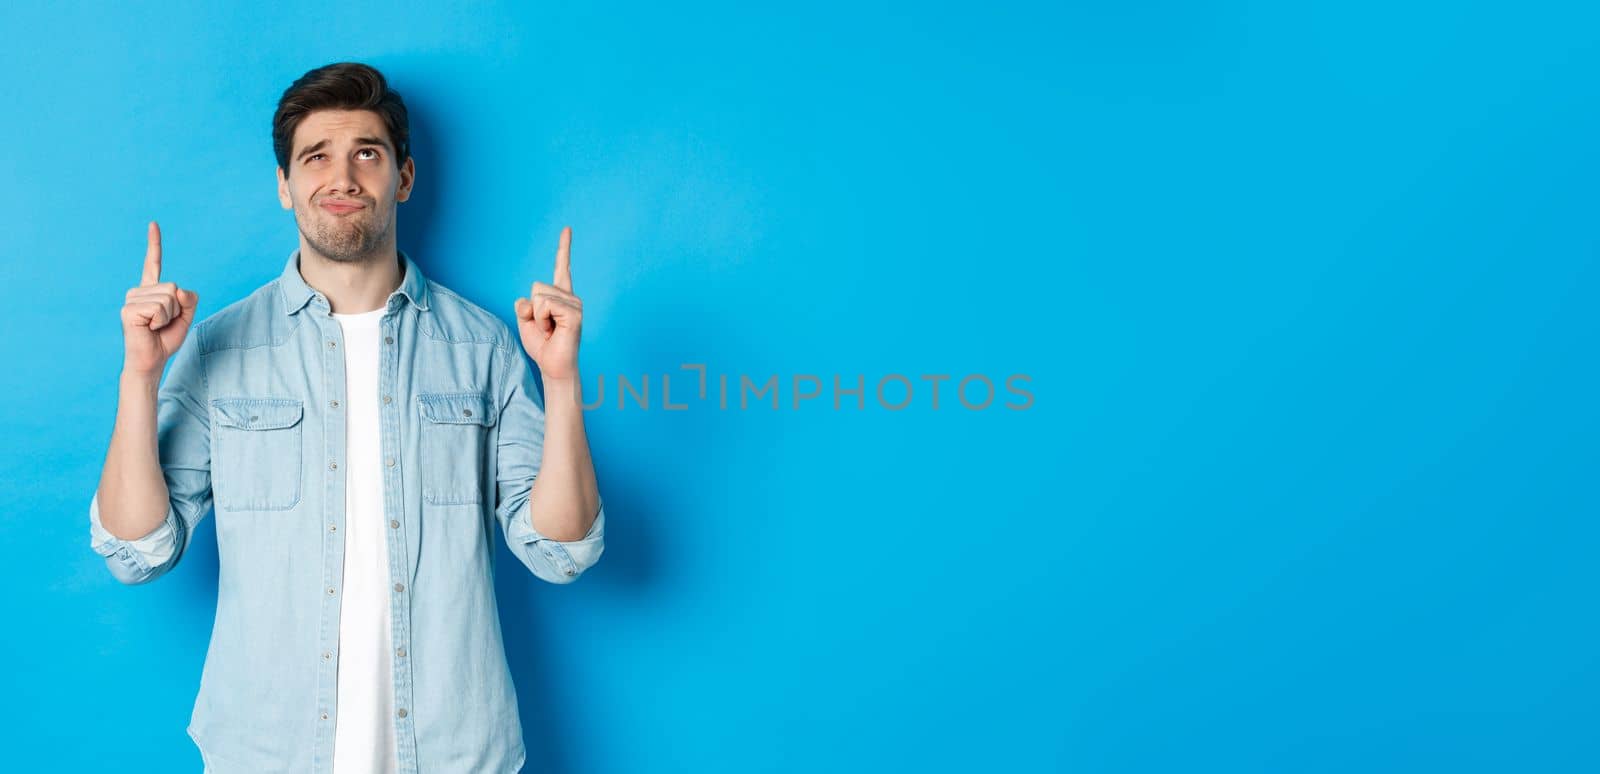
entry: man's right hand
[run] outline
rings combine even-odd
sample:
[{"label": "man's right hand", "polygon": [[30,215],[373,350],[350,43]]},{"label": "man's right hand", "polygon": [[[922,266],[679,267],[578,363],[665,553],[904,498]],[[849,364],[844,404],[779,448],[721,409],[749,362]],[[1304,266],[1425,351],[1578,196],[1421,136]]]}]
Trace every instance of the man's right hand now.
[{"label": "man's right hand", "polygon": [[167,361],[181,346],[195,317],[198,300],[197,294],[192,291],[181,289],[174,283],[160,281],[162,252],[159,226],[153,221],[148,226],[148,244],[140,283],[127,291],[125,304],[121,313],[125,344],[124,370],[139,375],[159,378]]}]

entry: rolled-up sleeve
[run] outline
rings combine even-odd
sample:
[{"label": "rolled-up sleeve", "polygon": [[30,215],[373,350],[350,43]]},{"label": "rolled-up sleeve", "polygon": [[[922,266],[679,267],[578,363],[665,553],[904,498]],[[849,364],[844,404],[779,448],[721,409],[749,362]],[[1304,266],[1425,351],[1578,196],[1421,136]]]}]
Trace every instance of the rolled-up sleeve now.
[{"label": "rolled-up sleeve", "polygon": [[516,518],[507,528],[507,542],[536,576],[551,583],[570,583],[597,562],[604,548],[604,506],[602,497],[601,505],[587,534],[582,538],[572,541],[561,541],[544,536],[535,529],[532,522],[531,504],[526,504],[520,509]]},{"label": "rolled-up sleeve", "polygon": [[568,541],[555,540],[538,532],[533,525],[530,497],[533,483],[541,466],[545,425],[545,414],[537,392],[531,367],[512,338],[503,360],[505,386],[501,396],[498,421],[496,517],[510,549],[535,576],[551,583],[564,584],[573,582],[598,561],[604,549],[605,509],[603,495],[590,530],[580,539]]},{"label": "rolled-up sleeve", "polygon": [[91,549],[103,558],[111,574],[121,583],[132,585],[150,582],[175,567],[187,548],[195,526],[212,508],[210,452],[210,423],[201,343],[204,324],[195,326],[170,362],[157,400],[157,441],[159,462],[169,493],[168,509],[161,523],[146,535],[135,539],[119,539],[106,530],[101,519],[97,488],[89,504],[90,538]]},{"label": "rolled-up sleeve", "polygon": [[181,529],[176,511],[169,505],[168,512],[162,523],[144,537],[128,540],[118,538],[108,532],[100,521],[97,492],[90,502],[91,548],[105,559],[109,570],[118,581],[131,585],[145,583],[158,577],[169,566],[176,551],[176,541]]}]

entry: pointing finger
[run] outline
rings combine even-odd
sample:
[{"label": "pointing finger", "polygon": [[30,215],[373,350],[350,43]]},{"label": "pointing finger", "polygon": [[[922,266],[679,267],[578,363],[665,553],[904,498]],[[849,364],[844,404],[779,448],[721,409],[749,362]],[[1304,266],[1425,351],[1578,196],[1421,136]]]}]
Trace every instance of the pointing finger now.
[{"label": "pointing finger", "polygon": [[560,238],[557,252],[553,283],[557,287],[568,292],[572,290],[570,267],[570,257],[571,227],[563,227]]},{"label": "pointing finger", "polygon": [[147,251],[144,263],[141,286],[153,285],[159,282],[161,267],[161,237],[159,227],[155,221],[150,221],[147,231]]}]

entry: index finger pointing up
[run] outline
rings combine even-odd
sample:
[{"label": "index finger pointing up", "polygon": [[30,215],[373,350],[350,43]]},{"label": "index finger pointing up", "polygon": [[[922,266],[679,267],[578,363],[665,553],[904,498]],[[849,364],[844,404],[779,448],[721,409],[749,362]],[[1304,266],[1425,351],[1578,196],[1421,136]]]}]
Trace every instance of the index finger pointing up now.
[{"label": "index finger pointing up", "polygon": [[570,255],[571,229],[569,225],[562,230],[556,255],[555,269],[552,283],[557,287],[568,292],[572,292],[572,285],[570,269]]},{"label": "index finger pointing up", "polygon": [[147,235],[148,243],[140,286],[150,286],[158,283],[160,279],[161,263],[161,237],[159,227],[155,221],[151,221],[148,226]]}]

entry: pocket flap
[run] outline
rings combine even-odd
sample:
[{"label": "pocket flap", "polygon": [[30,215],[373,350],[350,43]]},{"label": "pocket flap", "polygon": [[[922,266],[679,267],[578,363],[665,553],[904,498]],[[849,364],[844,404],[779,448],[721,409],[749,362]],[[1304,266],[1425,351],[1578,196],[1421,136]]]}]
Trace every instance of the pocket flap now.
[{"label": "pocket flap", "polygon": [[494,425],[494,414],[490,409],[490,401],[483,393],[445,393],[422,394],[418,396],[423,417],[429,421],[437,423],[487,425]]},{"label": "pocket flap", "polygon": [[286,398],[243,398],[218,398],[210,401],[216,412],[218,425],[250,430],[262,430],[288,428],[301,420],[303,411],[301,400]]}]

